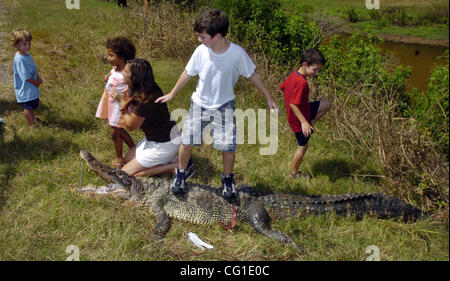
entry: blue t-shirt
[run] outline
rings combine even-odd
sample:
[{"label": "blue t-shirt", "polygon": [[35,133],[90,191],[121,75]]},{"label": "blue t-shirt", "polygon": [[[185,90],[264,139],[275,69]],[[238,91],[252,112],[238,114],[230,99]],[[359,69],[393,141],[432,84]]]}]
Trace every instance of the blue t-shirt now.
[{"label": "blue t-shirt", "polygon": [[17,52],[14,59],[14,87],[16,95],[17,102],[20,103],[26,102],[37,99],[40,95],[40,90],[28,81],[27,80],[31,78],[38,81],[38,71],[33,59],[31,55],[28,52],[26,57]]}]

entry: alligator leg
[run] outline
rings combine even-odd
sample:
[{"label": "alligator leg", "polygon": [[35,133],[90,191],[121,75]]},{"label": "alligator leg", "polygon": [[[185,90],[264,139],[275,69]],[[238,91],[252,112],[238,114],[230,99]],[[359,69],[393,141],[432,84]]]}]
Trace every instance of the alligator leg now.
[{"label": "alligator leg", "polygon": [[304,252],[302,247],[298,245],[289,237],[285,234],[277,230],[272,230],[270,227],[270,219],[269,215],[266,210],[262,205],[253,203],[248,208],[248,214],[251,226],[258,232],[263,234],[274,239],[275,240],[280,242],[292,244],[297,250],[300,253]]},{"label": "alligator leg", "polygon": [[157,223],[155,228],[153,232],[153,235],[158,239],[160,239],[165,236],[165,235],[168,231],[170,226],[170,219],[169,217],[162,207],[158,204],[154,204],[151,206],[152,212],[156,217],[157,219]]}]

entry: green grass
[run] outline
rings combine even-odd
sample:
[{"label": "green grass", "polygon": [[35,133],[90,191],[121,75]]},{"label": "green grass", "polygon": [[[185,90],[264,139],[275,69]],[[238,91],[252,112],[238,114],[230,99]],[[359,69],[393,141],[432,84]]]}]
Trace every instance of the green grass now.
[{"label": "green grass", "polygon": [[382,32],[387,34],[412,36],[416,37],[425,38],[433,40],[438,40],[447,39],[448,41],[449,31],[448,26],[442,25],[437,25],[434,27],[428,27],[424,26],[414,27],[406,27],[390,26],[382,29]]},{"label": "green grass", "polygon": [[[437,40],[448,40],[448,24],[437,23],[425,24],[413,27],[406,26],[402,27],[391,24],[385,24],[379,20],[372,20],[369,16],[369,10],[366,8],[364,0],[310,0],[306,1],[302,0],[294,1],[283,1],[285,6],[290,10],[307,11],[310,13],[320,11],[327,15],[332,16],[328,18],[334,21],[341,22],[350,27],[357,30],[363,30],[370,28],[375,31],[379,31],[382,33],[392,35],[417,37],[426,39]],[[384,10],[392,7],[405,9],[405,11],[408,15],[416,17],[425,15],[427,13],[441,13],[442,9],[448,9],[448,2],[443,0],[423,1],[413,1],[381,0],[379,9]],[[348,21],[345,11],[353,7],[361,19],[358,23],[352,23]]]},{"label": "green grass", "polygon": [[[174,221],[167,236],[160,242],[152,240],[151,232],[157,221],[146,210],[132,207],[115,198],[99,198],[82,196],[70,190],[79,184],[81,162],[77,152],[82,149],[88,149],[102,161],[110,163],[114,155],[107,122],[95,118],[94,114],[104,86],[103,77],[110,69],[109,65],[102,63],[100,59],[105,53],[102,43],[105,38],[118,34],[127,34],[127,12],[110,3],[84,0],[80,10],[66,10],[63,1],[24,0],[5,3],[11,11],[8,23],[0,26],[0,32],[8,32],[17,27],[28,28],[33,35],[32,53],[44,81],[38,115],[48,121],[49,125],[34,129],[28,129],[20,107],[16,103],[11,82],[0,82],[0,115],[7,124],[0,133],[0,260],[65,260],[69,255],[64,250],[70,245],[79,246],[81,260],[364,260],[369,256],[365,252],[366,246],[375,245],[379,247],[382,260],[448,260],[448,224],[437,222],[430,218],[411,224],[367,218],[359,220],[334,216],[294,218],[273,223],[273,227],[287,233],[306,249],[305,255],[298,255],[294,249],[257,234],[248,225],[238,225],[233,231],[225,231],[218,225],[212,227],[200,226]],[[261,189],[312,194],[380,191],[381,185],[377,177],[351,176],[360,174],[383,175],[374,160],[352,157],[345,145],[332,141],[332,132],[327,128],[328,118],[318,125],[319,130],[312,139],[302,167],[313,173],[315,178],[309,181],[291,181],[286,176],[296,145],[282,109],[279,119],[279,144],[277,153],[272,156],[259,156],[259,146],[245,144],[238,147],[235,169],[238,184],[249,184]],[[157,81],[165,93],[171,90],[187,61],[149,57],[150,50],[136,40],[139,56],[151,61]],[[209,145],[193,150],[198,169],[194,182],[218,185],[222,166],[222,156]],[[267,108],[264,99],[246,80],[241,80],[237,88],[237,108]],[[192,80],[169,105],[170,110],[189,107],[189,98],[196,84]],[[202,252],[187,240],[187,232],[193,232],[214,246],[214,250]],[[84,184],[105,184],[102,180],[85,169]],[[280,109],[284,106],[281,93],[273,92]],[[143,137],[142,132],[133,132],[132,137],[136,142]],[[5,56],[12,60],[15,51],[10,47]]]}]

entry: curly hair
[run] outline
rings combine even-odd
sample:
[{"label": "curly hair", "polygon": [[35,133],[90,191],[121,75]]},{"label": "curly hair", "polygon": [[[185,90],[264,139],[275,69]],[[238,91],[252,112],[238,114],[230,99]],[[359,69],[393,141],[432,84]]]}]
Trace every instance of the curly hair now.
[{"label": "curly hair", "polygon": [[126,62],[129,67],[131,74],[130,78],[131,82],[130,88],[132,96],[140,102],[143,103],[147,103],[154,99],[163,95],[162,91],[155,81],[151,65],[147,60],[137,58]]},{"label": "curly hair", "polygon": [[32,36],[27,30],[23,29],[17,29],[13,31],[10,33],[11,40],[14,46],[23,41],[30,41],[32,40]]},{"label": "curly hair", "polygon": [[134,59],[136,54],[136,49],[132,41],[126,37],[120,36],[119,36],[107,39],[106,44],[105,42],[105,47],[112,50],[118,57],[122,58],[126,61]]},{"label": "curly hair", "polygon": [[212,37],[219,33],[224,37],[228,33],[229,22],[227,16],[223,11],[215,9],[208,8],[195,20],[194,27],[194,31],[200,33],[205,32]]}]

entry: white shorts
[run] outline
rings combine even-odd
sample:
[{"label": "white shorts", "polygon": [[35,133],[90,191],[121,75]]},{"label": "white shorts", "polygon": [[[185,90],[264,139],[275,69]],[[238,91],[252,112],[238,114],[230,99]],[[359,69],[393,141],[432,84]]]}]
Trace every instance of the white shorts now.
[{"label": "white shorts", "polygon": [[168,164],[174,159],[178,152],[179,144],[174,144],[170,141],[162,143],[161,142],[147,141],[144,137],[136,146],[136,159],[139,164],[147,168],[163,164]]}]

